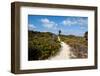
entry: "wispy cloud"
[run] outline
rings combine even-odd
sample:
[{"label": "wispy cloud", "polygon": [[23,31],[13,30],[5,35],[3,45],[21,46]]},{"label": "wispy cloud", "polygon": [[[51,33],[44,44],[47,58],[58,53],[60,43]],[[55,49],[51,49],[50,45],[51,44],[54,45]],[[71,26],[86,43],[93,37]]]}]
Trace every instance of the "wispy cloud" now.
[{"label": "wispy cloud", "polygon": [[31,31],[36,29],[36,26],[32,24],[29,24],[28,26],[28,30],[30,30]]},{"label": "wispy cloud", "polygon": [[68,26],[75,25],[86,26],[87,24],[87,20],[83,18],[68,18],[62,21],[62,23],[63,25]]},{"label": "wispy cloud", "polygon": [[86,29],[86,27],[81,26],[80,29],[82,30]]},{"label": "wispy cloud", "polygon": [[56,23],[53,21],[48,20],[50,19],[44,18],[39,21],[41,21],[43,26],[47,28],[49,28],[56,29],[57,23]]},{"label": "wispy cloud", "polygon": [[78,23],[75,21],[73,22],[70,20],[65,19],[67,20],[62,21],[62,24],[66,26],[69,25],[67,26],[73,25]]}]

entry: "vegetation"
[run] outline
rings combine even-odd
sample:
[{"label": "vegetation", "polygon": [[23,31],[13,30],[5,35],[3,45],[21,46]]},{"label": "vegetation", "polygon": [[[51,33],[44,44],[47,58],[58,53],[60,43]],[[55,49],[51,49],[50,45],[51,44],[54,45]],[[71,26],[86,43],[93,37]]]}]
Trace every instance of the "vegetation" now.
[{"label": "vegetation", "polygon": [[87,41],[88,39],[88,32],[85,32],[84,37]]},{"label": "vegetation", "polygon": [[88,48],[88,44],[85,38],[84,37],[80,37],[72,35],[64,36],[66,35],[62,35],[60,36],[61,40],[70,45],[71,49],[72,54],[73,52],[74,57],[72,56],[71,58],[87,58],[88,50],[87,52]]},{"label": "vegetation", "polygon": [[29,58],[28,56],[28,60],[41,60],[49,58],[50,56],[54,56],[59,50],[60,46],[59,42],[56,40],[58,40],[56,35],[49,32],[40,32],[32,31],[28,31],[28,52],[29,50],[28,54]]},{"label": "vegetation", "polygon": [[[61,47],[57,37],[55,34],[48,32],[42,32],[32,31],[28,31],[28,60],[42,60],[47,59],[52,56],[55,56],[59,51],[60,47]],[[80,37],[72,35],[61,35],[61,31],[59,31],[59,33],[61,41],[62,41],[68,44],[69,46],[70,44],[71,50],[72,54],[73,52],[74,57],[72,56],[71,58],[87,58],[88,51],[87,53],[88,48],[87,39],[86,41],[87,34],[85,33],[84,37]]]}]

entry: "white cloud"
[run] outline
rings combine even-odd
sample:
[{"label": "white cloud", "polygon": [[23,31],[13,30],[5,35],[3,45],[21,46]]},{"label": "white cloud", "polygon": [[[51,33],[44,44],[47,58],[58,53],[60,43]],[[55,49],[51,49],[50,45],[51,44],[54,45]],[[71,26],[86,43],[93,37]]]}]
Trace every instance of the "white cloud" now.
[{"label": "white cloud", "polygon": [[85,29],[85,27],[80,27],[81,30]]},{"label": "white cloud", "polygon": [[57,24],[53,21],[48,20],[50,19],[45,18],[40,20],[41,21],[43,26],[47,28],[53,28],[51,29],[56,28]]},{"label": "white cloud", "polygon": [[88,21],[82,18],[79,18],[78,21],[79,24],[82,25],[87,25],[88,23],[86,22]]},{"label": "white cloud", "polygon": [[49,23],[50,22],[49,19],[45,18],[40,20],[42,21],[41,22],[45,23]]},{"label": "white cloud", "polygon": [[63,19],[62,24],[66,26],[68,25],[69,26],[74,25],[78,25],[82,26],[87,25],[87,20],[86,20],[82,18],[68,18],[64,20]]},{"label": "white cloud", "polygon": [[30,30],[31,31],[36,29],[36,26],[32,24],[29,24],[28,26],[28,30]]},{"label": "white cloud", "polygon": [[61,23],[64,25],[68,25],[68,26],[72,25],[77,24],[77,23],[78,22],[69,20],[65,20]]}]

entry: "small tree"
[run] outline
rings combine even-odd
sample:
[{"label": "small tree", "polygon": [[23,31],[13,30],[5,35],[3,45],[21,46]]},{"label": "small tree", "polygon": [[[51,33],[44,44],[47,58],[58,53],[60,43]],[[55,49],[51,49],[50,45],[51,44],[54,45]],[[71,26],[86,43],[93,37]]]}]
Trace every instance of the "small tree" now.
[{"label": "small tree", "polygon": [[84,37],[87,41],[88,39],[88,32],[85,32]]}]

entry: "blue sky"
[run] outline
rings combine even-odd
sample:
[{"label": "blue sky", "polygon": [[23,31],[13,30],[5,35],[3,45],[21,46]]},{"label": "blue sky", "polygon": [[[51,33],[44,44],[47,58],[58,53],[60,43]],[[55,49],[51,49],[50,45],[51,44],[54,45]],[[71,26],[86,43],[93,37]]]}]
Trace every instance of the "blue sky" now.
[{"label": "blue sky", "polygon": [[61,30],[61,34],[68,35],[70,35],[83,36],[86,31],[88,31],[88,17],[82,17],[78,16],[80,17],[76,16],[57,16],[43,15],[28,15],[28,30],[32,30],[31,31],[33,30],[35,31],[46,32],[51,32],[57,34],[58,34],[58,30]]}]

